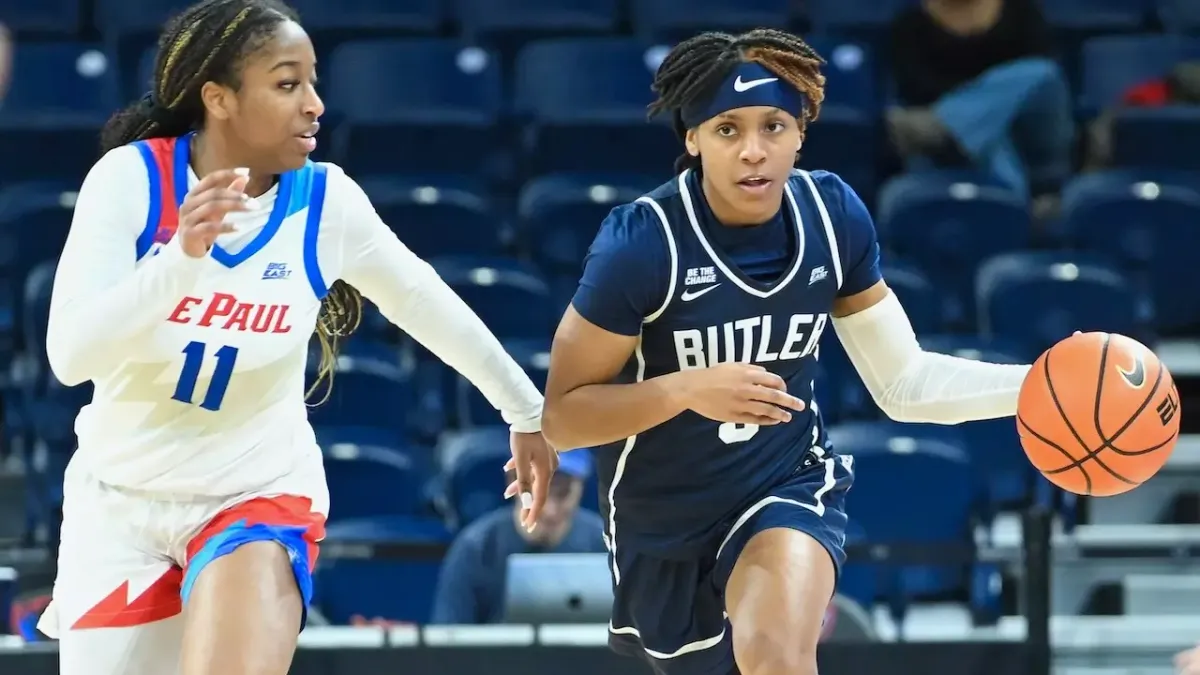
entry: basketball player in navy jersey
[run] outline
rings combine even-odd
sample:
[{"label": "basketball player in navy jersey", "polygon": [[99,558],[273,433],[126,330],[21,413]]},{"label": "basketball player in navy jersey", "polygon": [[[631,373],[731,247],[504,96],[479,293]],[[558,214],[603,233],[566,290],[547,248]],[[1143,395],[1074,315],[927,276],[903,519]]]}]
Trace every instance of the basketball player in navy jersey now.
[{"label": "basketball player in navy jersey", "polygon": [[794,170],[807,126],[818,114],[823,97],[822,59],[799,38],[773,29],[741,34],[705,33],[675,46],[657,71],[651,114],[670,114],[686,148],[674,179],[636,201],[612,210],[590,249],[580,286],[554,337],[543,422],[544,435],[557,448],[595,447],[615,593],[609,643],[618,651],[643,656],[664,675],[813,675],[820,625],[844,558],[845,499],[853,478],[852,458],[833,454],[812,397],[819,338],[830,321],[879,407],[896,420],[947,424],[1012,415],[1027,367],[981,363],[922,351],[902,307],[880,276],[875,228],[860,198],[835,174]]}]

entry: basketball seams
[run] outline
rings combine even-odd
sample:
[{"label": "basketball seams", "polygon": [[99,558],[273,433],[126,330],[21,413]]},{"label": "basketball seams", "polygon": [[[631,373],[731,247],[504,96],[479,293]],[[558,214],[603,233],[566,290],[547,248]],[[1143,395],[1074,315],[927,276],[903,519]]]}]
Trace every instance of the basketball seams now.
[{"label": "basketball seams", "polygon": [[[1100,370],[1095,403],[1095,415],[1094,420],[1097,434],[1103,443],[1098,450],[1111,449],[1122,456],[1134,456],[1142,454],[1146,454],[1147,450],[1135,451],[1125,451],[1115,446],[1116,440],[1136,422],[1139,417],[1155,397],[1162,382],[1164,370],[1160,362],[1158,366],[1154,384],[1142,402],[1119,429],[1111,437],[1106,437],[1101,424],[1101,405],[1106,366],[1108,346],[1110,336],[1105,333],[1105,343],[1100,362]],[[1161,444],[1152,449],[1157,449]]]},{"label": "basketball seams", "polygon": [[1045,476],[1054,475],[1065,472],[1072,469],[1079,469],[1084,477],[1085,483],[1085,492],[1091,493],[1092,480],[1085,468],[1071,453],[1057,444],[1040,434],[1029,425],[1019,414],[1016,417],[1018,424],[1022,427],[1032,436],[1047,446],[1056,450],[1063,454],[1072,463],[1058,469],[1048,470],[1039,469]]}]

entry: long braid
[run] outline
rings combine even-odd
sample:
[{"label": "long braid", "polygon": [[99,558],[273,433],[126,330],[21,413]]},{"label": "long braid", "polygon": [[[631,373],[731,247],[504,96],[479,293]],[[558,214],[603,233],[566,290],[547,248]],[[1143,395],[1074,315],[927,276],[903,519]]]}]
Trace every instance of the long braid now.
[{"label": "long braid", "polygon": [[[101,146],[105,152],[138,140],[177,137],[203,127],[206,114],[200,91],[206,82],[214,82],[238,90],[241,85],[241,71],[247,57],[267,43],[281,23],[297,20],[296,12],[278,0],[204,0],[184,10],[169,21],[159,39],[150,91],[142,100],[116,113],[107,123],[101,135]],[[361,320],[363,306],[360,292],[343,282],[335,281],[323,301],[314,334],[320,344],[321,356],[317,379],[307,393],[307,398],[325,382],[324,402],[330,395],[340,340],[355,332]]]},{"label": "long braid", "polygon": [[[825,79],[819,70],[825,62],[816,51],[798,36],[774,29],[757,29],[738,35],[720,32],[706,32],[679,43],[667,55],[657,70],[652,87],[658,98],[647,109],[651,117],[670,113],[675,131],[682,139],[687,130],[682,120],[681,109],[693,102],[711,96],[740,62],[756,62],[775,73],[805,95],[806,104],[800,124],[802,138],[807,124],[817,119],[824,96]],[[676,171],[698,164],[699,159],[685,153],[676,161]]]}]

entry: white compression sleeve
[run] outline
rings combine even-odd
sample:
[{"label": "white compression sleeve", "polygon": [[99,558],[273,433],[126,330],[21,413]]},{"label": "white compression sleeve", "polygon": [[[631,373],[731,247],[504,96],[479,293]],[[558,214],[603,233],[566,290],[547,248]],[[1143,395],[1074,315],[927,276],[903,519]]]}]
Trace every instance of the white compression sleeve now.
[{"label": "white compression sleeve", "polygon": [[1019,389],[1031,366],[987,363],[922,350],[907,316],[895,295],[890,292],[885,299],[868,309],[833,321],[837,335],[876,403],[889,417],[897,421],[949,424],[1015,415]]}]

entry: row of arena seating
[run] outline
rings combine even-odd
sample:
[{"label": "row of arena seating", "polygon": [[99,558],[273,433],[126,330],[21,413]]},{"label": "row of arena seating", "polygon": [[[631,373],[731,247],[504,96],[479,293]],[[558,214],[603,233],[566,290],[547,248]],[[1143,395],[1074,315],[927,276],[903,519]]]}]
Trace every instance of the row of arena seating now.
[{"label": "row of arena seating", "polygon": [[[657,36],[687,34],[712,26],[739,27],[809,25],[831,30],[877,29],[913,0],[742,0],[737,3],[715,0],[410,0],[357,0],[332,4],[321,0],[290,0],[311,30],[381,29],[432,33],[454,23],[465,33],[482,38],[520,31],[585,32],[611,32],[627,21],[640,32]],[[173,13],[191,4],[191,0],[45,0],[36,4],[17,0],[0,1],[0,14],[18,30],[51,33],[75,32],[85,27],[116,35],[157,30]],[[1135,30],[1153,19],[1171,30],[1185,31],[1200,28],[1200,12],[1191,0],[1043,0],[1044,11],[1052,25],[1072,30]]]},{"label": "row of arena seating", "polygon": [[[329,110],[317,157],[335,160],[357,176],[376,174],[457,174],[503,182],[508,177],[559,171],[621,171],[658,175],[670,166],[680,147],[666,125],[644,123],[653,71],[666,50],[632,38],[594,37],[533,42],[520,51],[511,77],[493,52],[451,39],[368,40],[343,43],[329,56],[325,94]],[[145,89],[152,57],[144,53],[126,63],[102,45],[70,43],[18,44],[13,87],[0,112],[0,141],[24,161],[0,166],[0,184],[35,179],[77,180],[96,158],[96,130],[107,114]],[[805,165],[835,170],[866,195],[872,194],[882,169],[881,107],[890,97],[881,61],[869,46],[818,35],[813,44],[828,57],[828,95],[822,118],[805,142]],[[1094,37],[1083,46],[1079,113],[1086,118],[1115,101],[1128,86],[1162,75],[1183,58],[1200,58],[1200,37],[1138,35]],[[1200,112],[1170,109],[1126,112],[1117,124],[1115,153],[1118,165],[1200,169]]]}]

